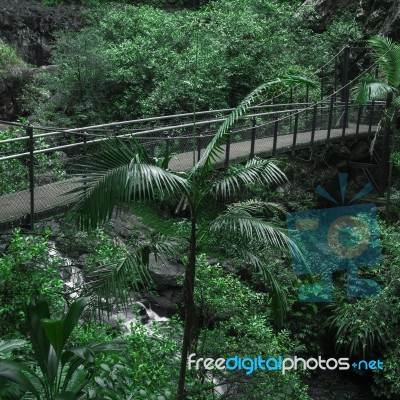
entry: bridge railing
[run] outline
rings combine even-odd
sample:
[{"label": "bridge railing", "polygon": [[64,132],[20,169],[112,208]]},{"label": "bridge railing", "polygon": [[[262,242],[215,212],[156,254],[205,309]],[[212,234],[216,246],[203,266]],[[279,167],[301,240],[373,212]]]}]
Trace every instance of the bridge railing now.
[{"label": "bridge railing", "polygon": [[[22,130],[14,132],[16,137],[0,141],[0,170],[1,176],[0,195],[9,194],[6,197],[16,211],[23,209],[32,221],[35,209],[45,210],[54,207],[55,199],[63,190],[55,191],[53,183],[64,182],[68,187],[71,168],[82,162],[85,156],[97,157],[104,141],[111,137],[123,139],[135,138],[146,147],[152,156],[161,157],[171,154],[179,154],[179,163],[175,162],[176,168],[188,169],[197,161],[226,116],[231,110],[227,109],[199,113],[194,121],[193,113],[113,123],[87,127],[54,131],[46,131],[29,126]],[[334,140],[344,140],[348,135],[371,134],[379,120],[384,104],[376,102],[360,107],[332,100],[313,104],[309,103],[279,104],[255,107],[233,127],[225,145],[225,154],[220,161],[226,166],[233,160],[246,159],[256,154],[273,155],[279,152],[312,146],[317,142],[329,143]],[[29,203],[23,195],[14,193],[25,189],[29,194]],[[12,212],[7,218],[14,219]],[[1,223],[5,217],[0,216]]]},{"label": "bridge railing", "polygon": [[[14,129],[11,138],[0,141],[0,172],[2,176],[2,183],[0,187],[0,195],[29,188],[29,167],[34,166],[34,182],[35,186],[62,180],[66,178],[71,165],[79,163],[81,158],[88,153],[95,154],[104,140],[111,137],[134,136],[149,148],[153,156],[162,157],[167,153],[191,151],[196,146],[202,146],[202,139],[200,135],[204,135],[204,143],[208,142],[207,137],[215,132],[221,122],[232,109],[222,109],[196,113],[196,124],[195,128],[193,114],[181,114],[112,123],[71,129],[57,130],[51,130],[39,127],[29,127]],[[251,115],[262,118],[275,110],[279,112],[284,107],[292,108],[307,106],[303,103],[296,103],[288,106],[279,104],[251,107]],[[197,142],[193,141],[193,136],[199,136]]]}]

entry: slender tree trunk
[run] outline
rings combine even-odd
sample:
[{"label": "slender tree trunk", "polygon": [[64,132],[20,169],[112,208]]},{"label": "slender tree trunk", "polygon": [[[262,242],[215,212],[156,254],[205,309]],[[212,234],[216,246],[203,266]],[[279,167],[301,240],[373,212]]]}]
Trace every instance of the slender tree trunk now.
[{"label": "slender tree trunk", "polygon": [[185,313],[183,342],[182,346],[180,370],[179,376],[178,387],[176,397],[177,400],[184,400],[185,396],[185,381],[188,355],[190,348],[192,339],[193,323],[195,320],[194,287],[196,254],[196,218],[192,213],[191,224],[190,250],[188,266],[186,270],[183,289]]}]

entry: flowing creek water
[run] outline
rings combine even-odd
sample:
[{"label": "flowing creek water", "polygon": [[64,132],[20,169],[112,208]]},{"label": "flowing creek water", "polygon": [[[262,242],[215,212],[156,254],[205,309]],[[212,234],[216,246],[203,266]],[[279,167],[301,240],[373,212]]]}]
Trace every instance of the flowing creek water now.
[{"label": "flowing creek water", "polygon": [[[138,299],[132,303],[132,307],[123,311],[111,312],[108,319],[111,321],[117,321],[118,325],[123,329],[125,335],[129,335],[133,326],[139,324],[143,325],[149,330],[149,334],[155,334],[151,327],[153,322],[167,322],[169,318],[159,315],[152,307],[150,301]],[[62,280],[63,278],[66,293],[71,300],[79,297],[82,293],[82,288],[85,282],[83,272],[74,263],[70,258],[64,256],[57,250],[54,242],[50,242],[49,258],[56,258],[60,261]],[[220,382],[218,378],[210,375],[207,380],[214,383],[214,391],[220,395],[225,394],[228,390],[228,386]],[[135,306],[139,307],[139,314],[133,311]]]},{"label": "flowing creek water", "polygon": [[[125,331],[126,334],[130,334],[132,325],[142,324],[150,327],[152,322],[167,322],[169,318],[161,316],[152,309],[152,304],[148,301],[143,301],[137,300],[132,303],[133,308],[136,304],[139,308],[139,317],[131,310],[111,312],[109,316],[109,321],[118,321]],[[84,283],[84,276],[80,268],[78,268],[70,258],[64,256],[57,250],[54,242],[51,242],[50,246],[49,255],[50,258],[56,258],[60,260],[62,280],[63,278],[66,293],[71,300],[77,298],[82,294],[82,290]]]}]

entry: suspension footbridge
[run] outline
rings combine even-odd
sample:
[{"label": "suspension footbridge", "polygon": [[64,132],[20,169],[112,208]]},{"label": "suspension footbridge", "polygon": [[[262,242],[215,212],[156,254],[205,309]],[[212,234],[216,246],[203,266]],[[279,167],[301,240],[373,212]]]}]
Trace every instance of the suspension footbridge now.
[{"label": "suspension footbridge", "polygon": [[[0,167],[2,171],[0,190],[0,230],[28,224],[33,228],[34,222],[65,210],[71,204],[72,196],[68,193],[78,185],[69,175],[70,169],[80,163],[85,156],[98,157],[102,144],[111,138],[118,140],[128,140],[134,138],[147,148],[151,156],[162,157],[173,155],[170,164],[171,170],[182,171],[190,169],[199,158],[222,123],[232,110],[223,109],[197,112],[195,124],[192,113],[170,115],[68,129],[57,129],[27,126],[18,136],[0,141]],[[216,161],[216,167],[228,168],[230,164],[244,161],[255,156],[269,157],[284,153],[294,153],[300,149],[321,146],[372,137],[376,132],[385,104],[381,102],[373,102],[360,106],[351,103],[349,95],[349,77],[344,76],[340,89],[336,81],[329,86],[321,80],[321,98],[311,101],[308,89],[304,101],[293,102],[293,88],[288,97],[288,101],[275,104],[263,104],[251,107],[247,115],[240,119],[229,133],[220,156]],[[344,65],[350,61],[348,47]],[[327,96],[323,94],[324,89],[331,91]]]}]

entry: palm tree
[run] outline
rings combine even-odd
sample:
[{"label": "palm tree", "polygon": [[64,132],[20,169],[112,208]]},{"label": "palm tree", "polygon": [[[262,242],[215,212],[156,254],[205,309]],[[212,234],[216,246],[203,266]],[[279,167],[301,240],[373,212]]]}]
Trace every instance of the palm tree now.
[{"label": "palm tree", "polygon": [[391,132],[395,132],[399,123],[400,98],[399,94],[400,88],[400,45],[394,42],[389,38],[381,36],[377,36],[368,41],[372,49],[372,58],[378,66],[382,76],[377,77],[370,75],[365,75],[360,81],[355,90],[355,103],[362,105],[372,100],[386,99],[387,102],[386,109],[380,122],[379,127],[371,146],[372,152],[377,138],[382,131],[384,132],[383,141],[382,169],[381,174],[381,193],[386,188],[390,156],[390,140]]},{"label": "palm tree", "polygon": [[[249,94],[222,124],[199,160],[188,172],[174,172],[167,168],[168,160],[158,161],[150,157],[144,148],[133,140],[130,147],[123,143],[106,145],[103,154],[95,160],[89,160],[84,174],[80,179],[86,184],[77,189],[75,210],[80,226],[87,229],[97,227],[110,219],[115,209],[123,204],[146,200],[164,199],[178,194],[184,197],[190,210],[190,223],[189,252],[183,286],[185,313],[180,372],[176,399],[183,400],[184,393],[187,359],[193,336],[193,327],[195,319],[194,290],[197,242],[199,237],[198,218],[202,207],[207,207],[206,202],[211,196],[225,198],[240,193],[246,185],[261,184],[268,187],[286,182],[287,178],[272,160],[252,159],[241,168],[231,170],[221,178],[214,181],[210,179],[214,163],[223,151],[222,145],[225,141],[233,124],[243,116],[254,101],[273,86],[303,84],[314,86],[313,82],[300,77],[281,77],[262,85]],[[286,300],[282,290],[268,269],[262,249],[269,245],[275,246],[280,249],[286,249],[290,243],[284,232],[271,226],[263,216],[266,208],[276,210],[279,206],[259,201],[252,201],[233,204],[206,228],[209,231],[229,234],[232,240],[239,240],[242,245],[241,255],[246,262],[260,271],[268,287],[276,317],[281,319],[286,305]],[[130,268],[137,268],[143,272],[142,258],[135,255],[129,263],[122,263],[107,276],[107,281],[121,282]]]},{"label": "palm tree", "polygon": [[371,54],[373,59],[378,65],[382,75],[378,77],[368,75],[364,75],[356,89],[356,103],[363,104],[371,100],[384,99],[389,95],[395,96],[391,104],[397,111],[400,106],[400,98],[397,96],[400,89],[400,45],[394,42],[389,38],[381,36],[377,36],[370,39],[368,42],[372,50]]}]

